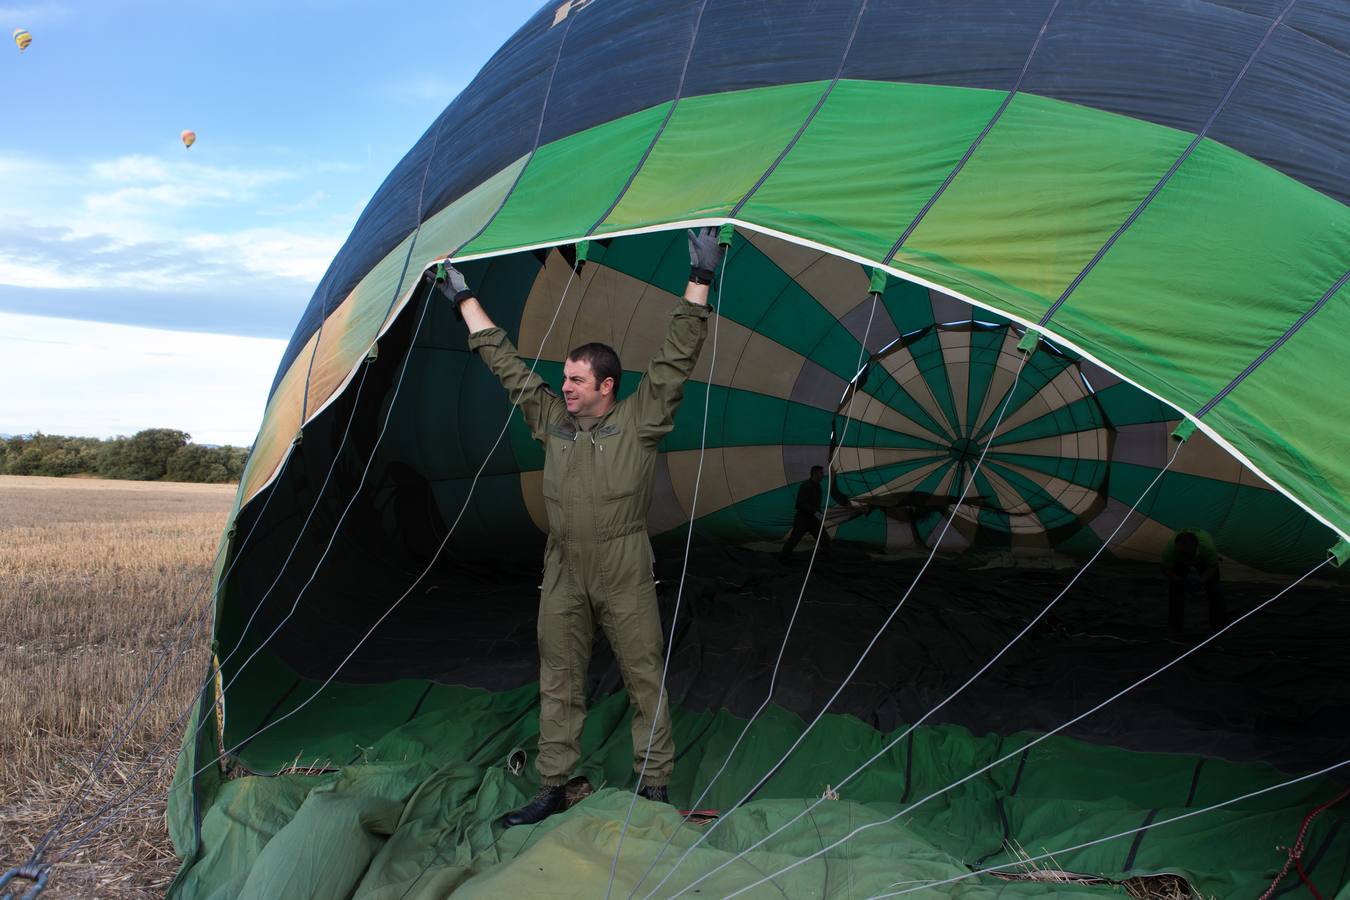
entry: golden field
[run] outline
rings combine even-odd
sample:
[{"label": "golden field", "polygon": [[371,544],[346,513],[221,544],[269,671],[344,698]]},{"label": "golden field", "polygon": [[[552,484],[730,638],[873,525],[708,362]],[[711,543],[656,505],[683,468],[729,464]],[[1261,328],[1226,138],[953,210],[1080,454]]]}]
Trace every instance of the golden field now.
[{"label": "golden field", "polygon": [[70,797],[86,794],[46,856],[52,860],[81,835],[79,825],[106,803],[139,789],[131,803],[110,808],[129,812],[54,869],[45,897],[160,897],[177,867],[163,822],[163,799],[179,742],[179,730],[167,736],[206,669],[208,636],[199,632],[136,724],[102,776],[86,790],[82,786],[98,753],[112,741],[125,712],[140,692],[157,654],[197,620],[208,593],[211,563],[234,498],[235,486],[0,476],[0,872],[24,861]]}]

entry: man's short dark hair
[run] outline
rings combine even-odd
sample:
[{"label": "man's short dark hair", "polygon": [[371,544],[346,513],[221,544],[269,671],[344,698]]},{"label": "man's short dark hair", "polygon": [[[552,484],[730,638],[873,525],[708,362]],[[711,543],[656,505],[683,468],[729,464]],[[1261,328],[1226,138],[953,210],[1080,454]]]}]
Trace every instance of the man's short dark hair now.
[{"label": "man's short dark hair", "polygon": [[1175,546],[1179,549],[1187,550],[1198,549],[1199,543],[1198,537],[1194,532],[1182,531],[1175,536]]},{"label": "man's short dark hair", "polygon": [[824,473],[824,467],[820,465],[813,465],[810,470],[810,474],[813,475],[818,472]]},{"label": "man's short dark hair", "polygon": [[614,389],[616,396],[622,376],[622,370],[619,357],[615,350],[606,343],[592,342],[576,347],[567,357],[568,361],[589,364],[596,377],[597,389],[607,377],[614,380]]}]

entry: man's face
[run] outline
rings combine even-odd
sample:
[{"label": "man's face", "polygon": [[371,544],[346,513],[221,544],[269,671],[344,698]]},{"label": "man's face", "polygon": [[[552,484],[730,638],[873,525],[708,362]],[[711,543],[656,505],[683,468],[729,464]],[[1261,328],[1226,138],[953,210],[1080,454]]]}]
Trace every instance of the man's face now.
[{"label": "man's face", "polygon": [[564,364],[564,378],[562,391],[567,411],[574,416],[600,416],[607,412],[613,402],[613,380],[608,378],[601,384],[597,384],[591,364],[585,361],[576,361],[568,359]]},{"label": "man's face", "polygon": [[824,479],[824,471],[820,468],[816,468],[811,471],[810,476],[811,480],[818,483]]}]

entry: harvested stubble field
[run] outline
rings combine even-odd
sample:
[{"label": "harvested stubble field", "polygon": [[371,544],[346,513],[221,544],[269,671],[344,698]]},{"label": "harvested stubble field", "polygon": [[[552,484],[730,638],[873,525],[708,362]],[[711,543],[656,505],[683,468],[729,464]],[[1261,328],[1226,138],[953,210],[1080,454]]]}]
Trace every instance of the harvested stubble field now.
[{"label": "harvested stubble field", "polygon": [[[99,751],[109,744],[128,705],[139,692],[157,652],[176,636],[189,606],[205,599],[211,562],[234,497],[235,486],[152,483],[0,476],[0,871],[23,861],[69,799],[77,794]],[[161,740],[180,714],[206,666],[206,638],[200,635],[105,771],[69,818],[76,826],[121,792],[143,787],[126,816],[95,837],[54,870],[44,897],[160,897],[177,867],[163,821],[165,795],[179,736]],[[47,858],[57,856],[81,833],[72,827],[54,842]]]}]

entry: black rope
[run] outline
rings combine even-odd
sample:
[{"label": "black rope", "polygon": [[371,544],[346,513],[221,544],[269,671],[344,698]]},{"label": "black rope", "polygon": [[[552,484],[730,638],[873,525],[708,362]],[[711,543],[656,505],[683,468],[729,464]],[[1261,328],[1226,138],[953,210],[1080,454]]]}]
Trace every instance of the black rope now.
[{"label": "black rope", "polygon": [[1012,830],[1002,797],[994,797],[995,810],[999,819],[1002,833],[998,846],[976,860],[974,866],[983,866],[988,860],[1012,847]]},{"label": "black rope", "polygon": [[1035,38],[1016,80],[998,108],[980,133],[970,145],[956,165],[891,247],[881,264],[889,265],[902,246],[955,179],[1002,116],[1018,93],[1049,24],[1060,4],[1060,0],[1055,0]]},{"label": "black rope", "polygon": [[1137,855],[1145,835],[1159,812],[1159,808],[1153,808],[1149,812],[1136,832],[1128,853],[1122,865],[1122,871],[1128,874],[1132,870]]},{"label": "black rope", "polygon": [[860,24],[867,7],[868,0],[861,1],[835,75],[794,135],[766,170],[734,206],[730,213],[731,218],[735,218],[750,199],[771,176],[778,167],[796,146],[826,102],[840,80],[859,29]]},{"label": "black rope", "polygon": [[1030,748],[1027,748],[1022,752],[1013,782],[1009,790],[1009,796],[1015,796],[1019,790],[1020,784],[1022,778],[1028,761]]},{"label": "black rope", "polygon": [[708,0],[703,0],[699,8],[691,34],[690,43],[685,56],[677,88],[664,118],[653,137],[617,195],[605,210],[587,231],[587,235],[594,233],[608,218],[620,203],[645,165],[671,119],[682,97],[689,65]]},{"label": "black rope", "polygon": [[914,733],[912,730],[907,738],[906,745],[907,750],[906,757],[904,780],[905,784],[900,801],[902,803],[907,803],[912,793],[913,779],[914,737]]},{"label": "black rope", "polygon": [[541,140],[543,126],[553,85],[561,59],[566,40],[576,17],[569,16],[558,43],[558,47],[542,101],[533,144],[525,163],[521,166],[512,183],[491,215],[480,228],[443,258],[448,261],[481,236],[492,224],[505,206],[536,154]]},{"label": "black rope", "polygon": [[312,373],[328,315],[327,303],[331,297],[327,293],[321,305],[321,319],[316,334],[314,346],[311,352],[306,371],[304,389],[302,397],[302,408],[299,420],[301,429],[308,418],[309,400]]},{"label": "black rope", "polygon": [[1207,761],[1207,757],[1201,757],[1197,759],[1193,772],[1187,797],[1183,805],[1184,808],[1190,808],[1194,801],[1197,791],[1200,779],[1202,769]]},{"label": "black rope", "polygon": [[1350,281],[1350,270],[1346,271],[1323,295],[1314,305],[1310,308],[1276,340],[1213,398],[1197,411],[1196,418],[1203,417],[1225,398],[1244,380],[1249,376],[1324,307],[1328,301]]},{"label": "black rope", "polygon": [[1144,198],[1069,284],[1038,322],[1038,326],[1045,327],[1072,293],[1114,245],[1117,240],[1128,230],[1201,143],[1272,34],[1298,0],[1291,0],[1279,15],[1272,20],[1269,27],[1231,83],[1222,98],[1205,123],[1186,148]]}]

